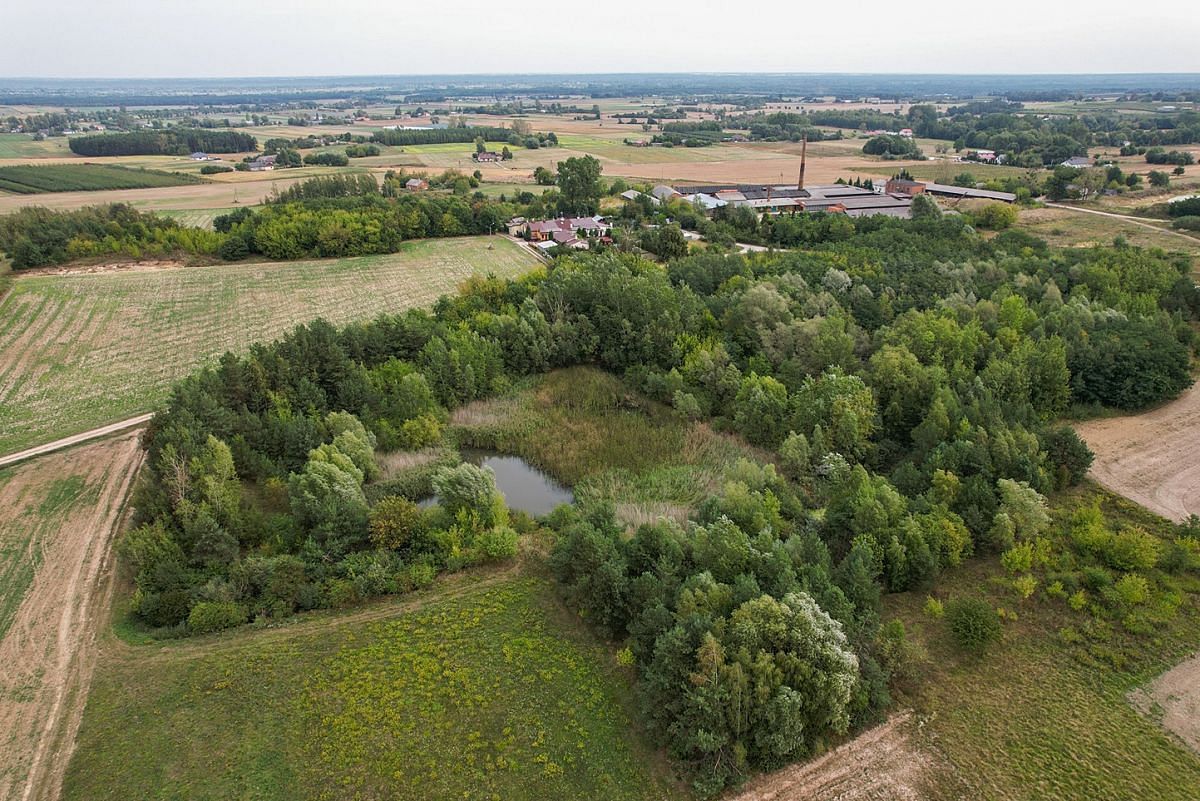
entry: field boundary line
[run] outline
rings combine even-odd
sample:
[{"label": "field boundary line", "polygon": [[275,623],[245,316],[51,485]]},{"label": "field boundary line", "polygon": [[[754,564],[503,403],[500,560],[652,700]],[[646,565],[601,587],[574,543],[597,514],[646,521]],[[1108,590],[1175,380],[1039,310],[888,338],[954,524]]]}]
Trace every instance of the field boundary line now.
[{"label": "field boundary line", "polygon": [[79,444],[143,425],[154,417],[154,413],[147,413],[135,417],[93,429],[0,457],[0,468],[10,466],[26,460],[58,451]]}]

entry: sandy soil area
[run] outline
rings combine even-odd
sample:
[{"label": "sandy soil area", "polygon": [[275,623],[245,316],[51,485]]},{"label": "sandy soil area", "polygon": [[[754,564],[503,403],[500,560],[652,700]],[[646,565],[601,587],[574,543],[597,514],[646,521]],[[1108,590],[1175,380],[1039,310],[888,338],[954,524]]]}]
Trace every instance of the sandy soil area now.
[{"label": "sandy soil area", "polygon": [[910,732],[911,716],[905,712],[814,760],[789,767],[753,780],[727,801],[878,801],[918,801],[926,797],[925,784],[931,768],[931,759],[914,745]]},{"label": "sandy soil area", "polygon": [[1159,721],[1163,728],[1180,738],[1191,749],[1200,754],[1200,654],[1196,654],[1158,677],[1145,687],[1134,690],[1128,696],[1130,703],[1142,713]]},{"label": "sandy soil area", "polygon": [[1144,414],[1089,421],[1077,425],[1076,430],[1095,453],[1091,474],[1100,484],[1171,520],[1182,521],[1192,514],[1200,514],[1200,461],[1195,458],[1200,449],[1200,384],[1196,384],[1178,399]]},{"label": "sandy soil area", "polygon": [[94,504],[80,504],[62,522],[55,535],[41,540],[42,561],[0,646],[0,798],[27,801],[57,798],[81,717],[97,655],[96,632],[111,591],[109,566],[113,536],[124,514],[125,500],[143,456],[135,433],[38,459],[20,468],[0,492],[0,514],[26,514],[24,505],[11,503],[12,498],[42,490],[64,475],[80,475],[99,488]]}]

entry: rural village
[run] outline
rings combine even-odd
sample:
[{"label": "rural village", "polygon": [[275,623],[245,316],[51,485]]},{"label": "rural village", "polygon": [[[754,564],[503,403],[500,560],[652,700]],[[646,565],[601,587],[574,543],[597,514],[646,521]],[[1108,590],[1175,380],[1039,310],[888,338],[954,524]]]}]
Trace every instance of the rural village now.
[{"label": "rural village", "polygon": [[[487,63],[470,75],[349,74],[311,45],[304,51],[334,77],[141,77],[118,47],[83,69],[68,52],[60,76],[0,77],[0,801],[135,799],[612,799],[616,801],[1138,800],[1200,798],[1200,215],[1200,75],[1162,67],[1155,72],[984,74],[1000,51],[979,43],[961,74],[770,71],[719,45],[724,26],[703,8],[709,39],[644,57],[665,72],[505,73]],[[426,48],[499,52],[419,11],[337,23],[368,42],[382,30],[406,30],[392,64],[410,66]],[[212,50],[249,75],[258,63],[239,30]],[[682,71],[718,52],[741,72]],[[85,11],[99,31],[124,10]],[[588,29],[570,47],[590,53],[599,34]],[[146,25],[183,19],[156,7]],[[303,38],[321,10],[286,31]]]}]

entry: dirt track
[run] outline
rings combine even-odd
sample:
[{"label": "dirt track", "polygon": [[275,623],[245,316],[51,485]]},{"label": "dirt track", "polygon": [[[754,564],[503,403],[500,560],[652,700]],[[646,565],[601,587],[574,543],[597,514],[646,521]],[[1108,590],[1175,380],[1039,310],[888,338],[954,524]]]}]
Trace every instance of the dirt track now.
[{"label": "dirt track", "polygon": [[42,497],[55,480],[68,475],[82,476],[89,486],[96,486],[94,501],[76,505],[55,530],[36,545],[42,549],[41,562],[0,645],[0,792],[0,798],[33,801],[57,798],[78,727],[96,659],[96,632],[98,619],[102,618],[111,590],[109,563],[113,536],[123,516],[127,495],[142,458],[136,433],[125,435],[43,458],[20,468],[0,490],[0,515],[24,515],[38,507],[13,502],[16,497]]},{"label": "dirt track", "polygon": [[147,422],[153,417],[153,412],[139,416],[57,440],[22,451],[8,455],[0,456],[0,468],[59,450],[78,444],[142,425]]},{"label": "dirt track", "polygon": [[1200,449],[1200,384],[1196,384],[1177,400],[1140,415],[1088,421],[1077,425],[1075,429],[1096,454],[1090,475],[1100,484],[1171,520],[1183,521],[1191,514],[1200,514],[1200,461],[1195,458]]},{"label": "dirt track", "polygon": [[1197,654],[1164,673],[1143,688],[1139,688],[1130,693],[1128,697],[1133,706],[1147,716],[1157,719],[1165,729],[1178,737],[1195,752],[1200,753],[1200,654]]},{"label": "dirt track", "polygon": [[931,760],[913,744],[910,732],[911,714],[903,713],[812,761],[795,765],[753,780],[738,794],[726,801],[918,801],[926,796],[924,788]]}]

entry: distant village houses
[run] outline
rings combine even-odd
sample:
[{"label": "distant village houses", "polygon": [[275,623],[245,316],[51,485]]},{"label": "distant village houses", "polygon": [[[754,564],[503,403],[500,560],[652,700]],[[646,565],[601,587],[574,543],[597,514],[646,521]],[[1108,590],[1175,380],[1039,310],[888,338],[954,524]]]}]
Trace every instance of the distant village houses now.
[{"label": "distant village houses", "polygon": [[427,190],[429,187],[428,181],[422,178],[410,178],[405,183],[405,189],[411,191],[418,191]]},{"label": "distant village houses", "polygon": [[491,151],[482,151],[480,152],[476,152],[473,156],[473,161],[480,163],[498,163],[502,161],[502,154]]},{"label": "distant village houses", "polygon": [[524,237],[542,250],[549,250],[558,246],[581,250],[590,248],[595,242],[610,243],[612,226],[605,220],[598,216],[591,217],[565,217],[543,220],[527,221],[522,218],[515,218],[509,222],[509,235]]}]

